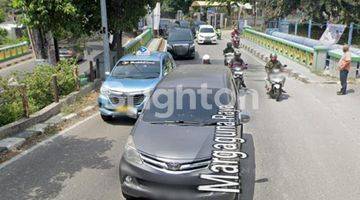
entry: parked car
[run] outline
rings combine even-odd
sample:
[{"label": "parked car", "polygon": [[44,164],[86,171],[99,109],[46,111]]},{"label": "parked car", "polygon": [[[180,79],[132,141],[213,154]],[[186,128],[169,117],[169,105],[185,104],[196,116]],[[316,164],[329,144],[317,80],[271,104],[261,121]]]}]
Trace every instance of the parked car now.
[{"label": "parked car", "polygon": [[[235,95],[234,100],[239,98],[230,69],[224,67],[212,65],[195,67],[183,66],[177,68],[160,82],[154,91],[150,101],[148,101],[143,112],[140,116],[128,139],[120,164],[120,177],[121,189],[125,198],[130,199],[160,199],[165,200],[169,199],[194,200],[237,200],[236,193],[198,191],[198,186],[211,184],[215,182],[199,178],[201,174],[213,175],[210,169],[213,157],[213,147],[216,143],[216,137],[217,123],[213,116],[219,113],[216,94],[221,90],[226,89]],[[207,96],[207,103],[212,107],[206,108],[202,106],[202,94],[194,92],[194,99],[185,95],[181,96],[181,91],[177,89],[180,84],[186,90],[196,91],[206,83],[210,92]],[[234,130],[234,138],[240,138],[242,134],[242,124],[250,120],[237,112],[228,114],[235,120]],[[219,96],[219,100],[223,105],[232,106],[235,110],[239,109],[240,100],[232,101],[232,95],[228,93]],[[153,96],[160,91],[171,91],[172,96],[177,96],[170,101],[161,95]],[[154,104],[158,101],[163,104],[167,102],[168,107],[160,107]],[[181,100],[183,107],[179,109],[170,106],[178,105]],[[174,111],[166,116],[159,115],[170,110]],[[241,143],[236,139],[237,148],[241,149]],[[191,103],[196,104],[196,109],[191,108]]]},{"label": "parked car", "polygon": [[81,62],[84,58],[84,52],[81,50],[77,48],[73,47],[66,47],[62,46],[64,47],[59,47],[59,54],[60,60],[73,59],[74,59],[79,62],[80,60]]},{"label": "parked car", "polygon": [[99,107],[102,118],[106,121],[118,116],[127,116],[136,119],[139,113],[142,109],[151,92],[159,81],[175,68],[176,65],[171,55],[165,52],[154,52],[147,55],[127,55],[120,59],[106,79],[101,88],[98,100]]},{"label": "parked car", "polygon": [[179,28],[175,28],[170,31],[168,39],[167,50],[169,52],[176,58],[183,57],[187,57],[193,59],[195,58],[195,46],[194,39],[193,37],[190,29]]},{"label": "parked car", "polygon": [[214,26],[208,25],[200,25],[199,28],[199,30],[197,34],[197,42],[200,44],[208,43],[215,44],[217,43],[217,37],[218,39],[217,33],[213,27]]}]

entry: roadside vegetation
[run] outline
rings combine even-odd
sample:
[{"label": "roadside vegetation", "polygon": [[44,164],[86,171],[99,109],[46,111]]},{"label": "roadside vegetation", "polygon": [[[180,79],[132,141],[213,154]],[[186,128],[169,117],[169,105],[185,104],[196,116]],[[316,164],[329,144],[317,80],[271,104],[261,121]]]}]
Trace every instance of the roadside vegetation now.
[{"label": "roadside vegetation", "polygon": [[13,74],[12,76],[5,78],[0,77],[0,126],[2,126],[20,119],[23,117],[24,110],[23,109],[22,94],[19,89],[19,87],[14,86],[14,83],[23,84],[26,86],[30,114],[38,111],[55,101],[54,100],[53,90],[51,86],[51,82],[53,74],[57,75],[58,84],[60,96],[65,96],[76,90],[76,78],[73,70],[78,67],[75,61],[61,61],[55,66],[46,65],[38,66],[33,73],[23,74]]}]

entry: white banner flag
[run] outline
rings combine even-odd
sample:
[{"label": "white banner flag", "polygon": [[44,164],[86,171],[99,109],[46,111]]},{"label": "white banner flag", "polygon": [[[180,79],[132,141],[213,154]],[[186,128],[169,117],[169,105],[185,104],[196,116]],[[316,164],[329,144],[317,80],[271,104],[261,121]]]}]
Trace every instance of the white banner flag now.
[{"label": "white banner flag", "polygon": [[346,27],[346,25],[334,24],[328,24],[328,26],[326,30],[323,34],[321,38],[320,37],[320,42],[323,44],[328,46],[333,45],[338,43],[340,39],[343,34]]}]

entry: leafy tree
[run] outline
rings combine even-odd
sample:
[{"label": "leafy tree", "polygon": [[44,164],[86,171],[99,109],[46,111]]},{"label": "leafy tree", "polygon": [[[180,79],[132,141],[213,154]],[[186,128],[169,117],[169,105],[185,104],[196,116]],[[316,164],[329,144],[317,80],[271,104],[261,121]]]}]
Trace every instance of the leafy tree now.
[{"label": "leafy tree", "polygon": [[168,12],[175,14],[178,10],[182,10],[186,15],[189,11],[189,9],[193,1],[194,0],[164,0],[165,7],[169,9]]},{"label": "leafy tree", "polygon": [[248,0],[206,0],[210,3],[219,2],[217,3],[222,3],[226,5],[226,9],[228,13],[229,16],[231,16],[232,12],[232,5],[233,5],[237,3],[246,3],[250,1]]},{"label": "leafy tree", "polygon": [[318,22],[323,22],[330,21],[336,23],[343,23],[348,24],[351,22],[360,23],[360,1],[356,0],[320,0],[316,1],[310,0],[263,0],[261,3],[265,10],[265,16],[269,19],[280,18],[288,16],[290,14],[298,13],[301,14],[303,20],[313,19]]}]

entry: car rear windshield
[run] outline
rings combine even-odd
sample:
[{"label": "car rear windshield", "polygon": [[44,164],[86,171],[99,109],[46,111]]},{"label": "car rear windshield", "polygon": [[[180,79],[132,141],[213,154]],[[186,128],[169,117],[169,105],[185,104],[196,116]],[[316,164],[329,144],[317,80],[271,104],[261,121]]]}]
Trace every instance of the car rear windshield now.
[{"label": "car rear windshield", "polygon": [[123,62],[120,62],[113,70],[110,77],[114,78],[123,79],[127,78],[140,79],[146,79],[155,78],[159,77],[160,73],[160,62],[138,61],[127,61]]},{"label": "car rear windshield", "polygon": [[173,42],[176,41],[189,41],[193,40],[190,31],[178,30],[176,31],[172,31],[169,36],[168,40]]},{"label": "car rear windshield", "polygon": [[214,33],[214,29],[212,28],[201,28],[200,31],[202,33]]},{"label": "car rear windshield", "polygon": [[179,121],[201,123],[208,123],[212,121],[212,116],[218,112],[218,107],[222,105],[235,105],[235,94],[228,91],[225,93],[223,89],[208,89],[208,93],[204,94],[201,89],[189,88],[184,88],[181,93],[178,87],[175,89],[159,89],[155,91],[144,109],[143,121],[153,123],[158,123],[172,121]]}]

